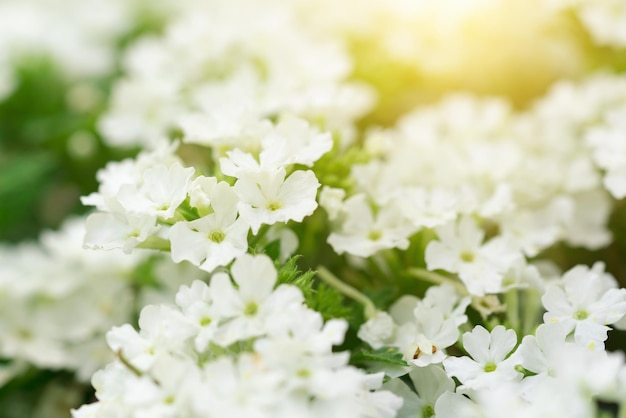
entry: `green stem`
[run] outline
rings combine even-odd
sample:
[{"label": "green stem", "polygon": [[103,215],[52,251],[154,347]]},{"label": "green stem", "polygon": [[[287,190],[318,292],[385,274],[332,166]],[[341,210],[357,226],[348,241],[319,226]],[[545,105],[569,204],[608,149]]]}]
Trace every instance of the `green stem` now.
[{"label": "green stem", "polygon": [[389,269],[385,262],[385,260],[379,256],[368,257],[367,260],[369,268],[369,271],[374,273],[372,276],[382,278],[387,282],[389,282]]},{"label": "green stem", "polygon": [[512,289],[504,294],[506,307],[507,317],[509,321],[512,328],[518,332],[521,332],[520,326],[519,303],[519,295],[517,289]]},{"label": "green stem", "polygon": [[123,356],[122,350],[120,347],[116,353],[117,356],[121,363],[130,371],[138,377],[142,377],[143,373],[133,365]]},{"label": "green stem", "polygon": [[535,289],[528,289],[525,291],[523,323],[523,334],[528,335],[534,332],[535,329],[539,324],[540,313],[543,307],[541,304],[540,295]]},{"label": "green stem", "polygon": [[414,267],[408,270],[409,274],[419,279],[422,279],[432,283],[439,284],[447,283],[451,285],[462,295],[467,295],[468,291],[463,284],[452,278],[441,275],[427,270],[423,268]]},{"label": "green stem", "polygon": [[[129,362],[124,356],[121,347],[116,353],[117,358],[119,359],[122,364],[134,374],[138,377],[143,377],[141,376],[147,375],[141,371]],[[148,375],[152,381],[155,385],[160,386],[160,382],[155,379],[155,378]]]},{"label": "green stem", "polygon": [[269,226],[264,224],[259,229],[256,234],[252,236],[249,240],[249,248],[254,249],[252,250],[257,250],[256,246],[258,246],[265,236],[269,228]]},{"label": "green stem", "polygon": [[358,290],[342,281],[323,266],[318,266],[317,271],[317,276],[327,284],[346,296],[362,304],[364,308],[365,317],[368,319],[372,318],[378,311],[373,302],[366,296]]},{"label": "green stem", "polygon": [[626,401],[625,401],[621,403],[619,407],[619,411],[617,417],[618,418],[626,418]]}]

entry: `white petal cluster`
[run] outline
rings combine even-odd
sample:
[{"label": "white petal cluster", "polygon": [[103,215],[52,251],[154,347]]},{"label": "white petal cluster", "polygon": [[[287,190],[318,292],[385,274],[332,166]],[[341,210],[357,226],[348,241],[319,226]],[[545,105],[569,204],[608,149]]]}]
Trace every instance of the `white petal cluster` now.
[{"label": "white petal cluster", "polygon": [[[438,237],[426,249],[426,263],[430,270],[440,269],[458,275],[471,294],[478,296],[502,292],[510,287],[512,276],[532,273],[524,261],[558,242],[594,249],[606,246],[612,239],[606,225],[613,204],[609,193],[619,200],[626,195],[626,131],[624,105],[626,85],[620,76],[594,75],[579,83],[559,82],[545,96],[526,111],[514,113],[505,101],[498,99],[477,99],[470,96],[453,96],[432,107],[420,108],[400,120],[394,129],[372,131],[365,144],[374,156],[368,163],[353,165],[351,177],[357,185],[354,189],[324,194],[324,204],[332,221],[332,231],[327,240],[336,252],[369,257],[385,249],[406,249],[412,236],[425,230],[433,229]],[[539,281],[526,277],[524,285],[543,286]]]},{"label": "white petal cluster", "polygon": [[461,382],[460,391],[469,389],[474,390],[483,390],[493,388],[505,382],[520,378],[521,374],[514,369],[513,359],[505,359],[517,344],[516,332],[499,325],[490,332],[481,326],[476,326],[472,332],[468,332],[463,335],[463,347],[471,357],[449,357],[444,362],[445,369],[449,376],[454,376]]},{"label": "white petal cluster", "polygon": [[[442,360],[441,365],[431,365],[426,369],[406,369],[415,386],[412,390],[398,379],[391,380],[386,387],[403,397],[406,403],[400,412],[407,416],[421,410],[440,417],[500,417],[504,408],[510,408],[514,416],[544,416],[589,418],[596,416],[597,401],[621,402],[626,391],[626,362],[622,352],[613,353],[603,350],[609,326],[619,321],[626,313],[626,293],[624,289],[618,289],[614,278],[605,272],[602,264],[596,264],[592,268],[577,266],[564,274],[562,278],[547,285],[542,298],[546,311],[543,317],[545,322],[538,327],[533,335],[526,335],[519,341],[515,331],[498,324],[489,331],[479,324],[462,336],[462,346],[468,356],[448,356]],[[404,340],[419,334],[414,328],[395,325],[407,320],[406,307],[416,306],[417,299],[405,296],[390,309],[391,316],[383,312],[363,325],[358,336],[374,347],[389,346],[401,339],[400,333],[411,332]],[[422,375],[430,381],[417,383],[415,378]],[[434,287],[429,289],[441,293],[445,287]],[[452,376],[459,381],[458,387],[451,380]],[[416,366],[423,366],[418,361],[411,362]],[[430,323],[435,327],[437,322],[431,319]],[[413,314],[418,315],[420,309],[415,309]],[[431,293],[424,300],[432,298]],[[440,295],[439,300],[446,300]]]},{"label": "white petal cluster", "polygon": [[[358,229],[350,216],[340,219],[329,241],[338,252],[371,255],[381,248],[403,248],[411,234],[426,228],[451,228],[455,219],[470,215],[498,228],[499,234],[530,257],[559,241],[590,248],[598,248],[607,244],[611,238],[605,227],[611,204],[602,187],[602,174],[595,165],[608,172],[604,185],[619,198],[623,168],[621,132],[619,104],[623,102],[623,79],[608,76],[592,78],[582,85],[558,84],[547,96],[525,112],[515,113],[504,100],[476,99],[469,96],[454,96],[433,107],[419,108],[401,120],[394,129],[374,132],[368,139],[369,148],[379,156],[364,164],[353,166],[351,174],[358,186],[353,195],[370,204],[375,212],[395,211],[389,225],[367,221],[378,228],[377,236],[393,235],[397,225],[403,225],[404,235],[377,247],[368,242],[365,225]],[[348,197],[343,205],[353,204],[352,197]],[[589,145],[597,148],[594,154],[589,152]],[[575,100],[580,106],[569,106]],[[346,243],[346,236],[353,238]]]},{"label": "white petal cluster", "polygon": [[148,301],[160,300],[178,285],[199,277],[197,273],[172,268],[172,262],[160,261],[159,271],[155,275],[155,288],[145,287],[137,293],[133,290],[130,277],[134,269],[147,259],[148,254],[137,253],[129,256],[117,251],[96,253],[84,250],[81,245],[84,232],[84,218],[77,218],[66,222],[58,232],[48,231],[42,234],[39,243],[27,243],[14,247],[1,246],[0,251],[0,339],[0,357],[13,359],[15,365],[25,363],[44,369],[65,369],[75,371],[79,379],[87,381],[93,372],[112,359],[102,338],[111,326],[131,320],[136,309]]},{"label": "white petal cluster", "polygon": [[[458,377],[462,384],[456,391],[448,390],[436,400],[434,409],[437,417],[499,417],[505,409],[516,417],[530,416],[573,417],[588,418],[597,416],[597,401],[620,402],[626,389],[622,375],[626,370],[623,353],[612,353],[601,350],[591,350],[566,338],[567,332],[560,324],[543,324],[537,329],[536,334],[526,336],[512,355],[506,356],[516,345],[515,332],[498,326],[490,333],[479,326],[464,336],[464,345],[476,360],[465,357],[447,359],[444,365],[447,373]],[[521,370],[527,371],[528,375],[522,378]]]},{"label": "white petal cluster", "polygon": [[[31,368],[69,371],[83,381],[92,374],[97,401],[72,410],[73,418],[283,418],[501,417],[596,418],[599,403],[616,403],[626,415],[626,364],[624,356],[604,349],[611,328],[626,327],[626,293],[601,262],[557,273],[555,251],[570,257],[569,246],[598,251],[612,242],[609,217],[626,196],[626,80],[617,58],[626,46],[626,0],[391,0],[333,1],[279,0],[66,0],[62,5],[48,0],[0,1],[0,102],[16,88],[21,63],[35,58],[51,64],[71,87],[66,99],[76,110],[96,79],[110,84],[108,106],[83,109],[107,147],[140,148],[136,157],[109,163],[98,172],[99,190],[81,199],[93,212],[83,222],[85,231],[72,222],[59,233],[45,233],[39,243],[0,247],[0,387]],[[525,76],[492,78],[491,70],[508,60],[510,55],[551,65],[515,69],[512,74],[535,70],[545,96],[519,105],[538,90],[530,84],[528,96],[499,85],[514,80],[526,88]],[[299,248],[303,262],[319,266],[319,282],[309,282],[312,272],[290,278]],[[506,54],[489,53],[474,67],[485,43],[506,46]],[[615,74],[590,73],[588,66],[606,60]],[[387,311],[378,310],[390,295],[400,296]],[[449,87],[484,93],[440,94]],[[505,90],[512,100],[485,96]],[[381,93],[380,106],[374,107],[374,89]],[[439,96],[440,102],[411,108]],[[507,27],[518,10],[521,19]],[[279,277],[276,264],[287,262]],[[314,214],[320,204],[327,215]],[[345,317],[358,332],[355,339]],[[166,253],[148,256],[147,249]]]},{"label": "white petal cluster", "polygon": [[471,218],[464,216],[458,221],[436,228],[439,240],[431,241],[426,248],[425,259],[429,270],[441,269],[457,274],[471,294],[481,296],[488,293],[499,293],[503,291],[505,275],[516,262],[523,262],[523,256],[517,247],[504,237],[496,237],[483,244],[484,233]]},{"label": "white petal cluster", "polygon": [[[232,145],[252,130],[256,130],[260,121],[283,114],[294,114],[311,120],[322,121],[327,128],[339,130],[350,136],[353,129],[350,123],[369,109],[373,98],[370,90],[361,85],[344,82],[351,70],[351,62],[340,41],[319,34],[307,27],[296,15],[295,8],[280,2],[266,1],[239,3],[210,1],[183,3],[162,36],[152,36],[141,39],[132,45],[124,60],[126,76],[116,83],[109,111],[100,122],[100,130],[111,144],[127,146],[137,144],[152,148],[154,139],[166,136],[173,130],[182,130],[184,142],[215,146]],[[293,124],[285,129],[302,129]],[[308,154],[307,148],[300,148],[301,153]],[[273,135],[280,135],[280,126]],[[243,6],[247,13],[240,13]]]},{"label": "white petal cluster", "polygon": [[74,417],[166,416],[222,417],[235,416],[274,417],[393,417],[402,403],[401,399],[384,390],[374,391],[382,385],[382,374],[371,375],[348,365],[348,353],[334,353],[331,348],[343,341],[347,323],[342,320],[330,320],[324,324],[320,314],[305,307],[300,289],[287,285],[281,285],[274,289],[277,273],[271,260],[265,255],[253,256],[246,254],[235,260],[230,275],[221,272],[213,276],[209,285],[199,281],[181,288],[176,298],[176,306],[150,305],[142,310],[138,332],[129,325],[114,328],[106,335],[109,346],[117,355],[117,360],[95,374],[93,380],[98,401],[72,412]]},{"label": "white petal cluster", "polygon": [[432,364],[441,363],[447,356],[445,349],[457,342],[459,335],[458,327],[466,322],[465,310],[470,302],[469,297],[461,297],[452,286],[448,285],[430,287],[422,300],[406,294],[392,305],[389,314],[385,312],[379,312],[363,324],[359,330],[358,337],[375,349],[383,347],[396,347],[403,355],[405,361],[417,366],[422,367]]},{"label": "white petal cluster", "polygon": [[[177,144],[162,146],[153,151],[141,153],[137,158],[111,163],[97,173],[100,184],[98,191],[82,198],[83,204],[94,206],[97,210],[88,217],[85,247],[95,249],[107,249],[120,248],[129,254],[135,247],[155,242],[171,250],[172,259],[176,262],[188,261],[208,272],[229,264],[235,258],[248,250],[248,232],[257,235],[262,226],[292,221],[300,222],[317,208],[316,194],[320,184],[312,170],[293,169],[296,164],[311,164],[329,150],[332,145],[330,134],[313,134],[315,145],[311,142],[307,149],[308,140],[297,134],[316,132],[303,119],[285,119],[287,125],[295,128],[295,132],[278,123],[276,131],[285,131],[281,135],[269,134],[271,147],[281,145],[283,154],[263,152],[257,157],[238,148],[227,152],[227,156],[220,159],[221,171],[215,173],[222,178],[226,175],[235,178],[232,185],[213,176],[197,175],[195,167],[187,167],[175,153]],[[294,251],[293,236],[284,237],[290,243],[287,247]],[[304,150],[290,143],[291,139],[300,140]]]},{"label": "white petal cluster", "polygon": [[192,176],[196,170],[190,167],[183,167],[175,155],[173,147],[163,147],[162,149],[148,153],[143,153],[135,160],[128,159],[121,162],[112,162],[98,172],[99,191],[82,198],[83,205],[95,206],[98,210],[87,219],[87,232],[85,238],[85,246],[94,249],[104,249],[121,248],[128,253],[135,247],[157,233],[162,226],[157,221],[171,219],[179,205],[185,200]]},{"label": "white petal cluster", "polygon": [[206,210],[210,208],[212,212],[195,220],[175,223],[169,231],[168,236],[171,243],[171,252],[172,258],[176,263],[186,260],[206,271],[213,271],[216,267],[229,264],[235,257],[246,252],[248,248],[247,237],[249,226],[238,214],[237,207],[238,200],[236,194],[226,182],[217,182],[217,178],[200,176],[193,180],[189,194],[192,206]]},{"label": "white petal cluster", "polygon": [[365,194],[357,194],[340,203],[337,215],[340,229],[330,234],[328,238],[328,242],[338,254],[346,252],[361,257],[368,257],[383,249],[395,248],[406,249],[409,244],[408,239],[416,229],[402,217],[399,208],[393,205],[389,205],[382,208],[375,215],[372,206]]},{"label": "white petal cluster", "polygon": [[607,337],[608,326],[617,322],[626,314],[626,289],[618,288],[616,280],[609,274],[604,272],[604,264],[596,263],[591,269],[585,266],[577,266],[565,273],[559,282],[549,284],[542,298],[543,304],[547,311],[544,315],[544,322],[549,323],[558,323],[562,325],[567,333],[573,332],[575,341],[579,344],[589,346],[592,350],[597,345],[602,346]]}]

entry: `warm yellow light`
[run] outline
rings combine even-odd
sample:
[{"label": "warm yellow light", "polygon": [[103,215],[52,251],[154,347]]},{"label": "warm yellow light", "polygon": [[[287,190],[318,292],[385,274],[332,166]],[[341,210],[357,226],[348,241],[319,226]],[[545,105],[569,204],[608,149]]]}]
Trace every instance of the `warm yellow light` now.
[{"label": "warm yellow light", "polygon": [[543,93],[554,80],[565,78],[573,78],[587,71],[589,66],[585,39],[576,21],[558,9],[548,0],[424,0],[358,1],[346,1],[342,7],[353,14],[327,16],[326,26],[334,23],[348,32],[353,43],[357,77],[364,78],[379,88],[383,99],[377,115],[383,121],[390,121],[398,114],[417,104],[431,102],[452,91],[467,91],[478,94],[506,96],[516,105],[522,106]]}]

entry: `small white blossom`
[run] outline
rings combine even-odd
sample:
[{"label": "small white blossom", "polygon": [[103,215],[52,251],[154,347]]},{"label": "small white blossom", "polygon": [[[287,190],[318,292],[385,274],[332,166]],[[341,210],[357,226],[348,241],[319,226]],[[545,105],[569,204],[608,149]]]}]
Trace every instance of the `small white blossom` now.
[{"label": "small white blossom", "polygon": [[408,238],[416,229],[402,216],[398,208],[394,205],[382,206],[375,216],[366,196],[362,193],[348,198],[343,204],[342,211],[344,215],[339,230],[331,233],[328,238],[328,242],[338,254],[346,252],[361,257],[368,257],[383,249],[393,248],[406,249],[409,243]]},{"label": "small white blossom", "polygon": [[157,165],[148,169],[143,172],[140,184],[133,184],[123,185],[118,192],[117,199],[127,212],[133,214],[142,214],[156,216],[166,219],[173,217],[176,209],[186,199],[188,185],[195,171],[194,167],[183,167],[180,163],[175,163],[170,166]]},{"label": "small white blossom", "polygon": [[99,212],[93,213],[86,219],[86,233],[84,239],[84,244],[85,248],[94,249],[102,249],[107,250],[117,248],[122,248],[124,252],[129,253],[138,245],[145,241],[151,236],[155,235],[160,229],[160,225],[157,225],[156,216],[134,215],[130,215],[114,211],[112,212]]},{"label": "small white blossom", "polygon": [[459,336],[459,331],[454,319],[444,319],[443,313],[437,308],[430,308],[420,304],[415,310],[415,336],[413,340],[404,351],[404,357],[411,363],[420,367],[442,362],[446,357],[445,348],[455,344]]},{"label": "small white blossom", "polygon": [[208,192],[208,196],[213,212],[198,219],[188,222],[178,222],[171,227],[169,231],[172,258],[176,263],[186,260],[198,266],[203,270],[210,272],[219,266],[225,266],[238,256],[244,254],[248,247],[247,237],[249,226],[237,213],[238,198],[226,181],[214,185]]},{"label": "small white blossom", "polygon": [[330,151],[333,145],[332,138],[330,133],[319,133],[304,120],[293,116],[284,116],[274,128],[265,134],[261,141],[263,149],[260,154],[261,161],[270,160],[277,166],[284,166],[292,164],[301,164],[311,167],[321,156]]},{"label": "small white blossom", "polygon": [[440,396],[448,392],[454,392],[455,386],[454,382],[439,365],[428,365],[430,366],[414,368],[407,374],[416,391],[411,390],[401,379],[397,378],[390,380],[382,387],[402,397],[404,401],[402,407],[398,412],[397,418],[406,418],[418,416],[433,416],[435,411],[435,405]]},{"label": "small white blossom", "polygon": [[548,285],[542,298],[542,302],[547,311],[544,315],[544,322],[557,322],[562,324],[568,333],[574,331],[574,338],[577,343],[594,345],[603,343],[607,337],[608,325],[615,323],[626,314],[626,289],[618,289],[614,278],[603,271],[605,266],[601,263],[597,263],[590,269],[585,266],[576,266],[564,274],[560,282]]},{"label": "small white blossom", "polygon": [[448,375],[457,377],[462,384],[459,388],[481,390],[495,387],[500,384],[520,378],[520,373],[515,370],[513,362],[506,357],[517,344],[517,338],[514,330],[508,330],[500,325],[495,327],[491,333],[481,326],[477,326],[470,332],[463,333],[463,347],[471,357],[448,357],[443,363]]},{"label": "small white blossom", "polygon": [[316,196],[317,190],[320,185],[313,171],[305,171],[299,170],[294,172],[286,178],[286,171],[282,167],[276,170],[268,171],[260,171],[255,174],[246,175],[239,178],[235,184],[234,189],[240,200],[238,207],[240,215],[250,226],[253,233],[257,233],[262,225],[271,225],[278,222],[286,222],[292,220],[299,223],[307,216],[311,215],[317,207]]},{"label": "small white blossom", "polygon": [[220,345],[227,346],[233,342],[257,336],[267,332],[267,327],[273,317],[280,315],[288,315],[292,309],[297,309],[303,302],[302,295],[292,287],[283,286],[273,290],[277,277],[277,273],[270,259],[265,257],[254,257],[244,253],[231,266],[232,278],[238,287],[236,289],[226,273],[218,273],[213,276],[210,287],[212,293],[220,296],[214,300],[215,311],[222,317],[228,319],[220,328],[216,336],[216,340]]},{"label": "small white blossom", "polygon": [[392,317],[384,311],[378,311],[376,315],[366,321],[359,329],[357,337],[369,344],[372,348],[377,349],[390,344],[392,341],[392,337],[395,337],[397,326]]},{"label": "small white blossom", "polygon": [[427,246],[425,255],[428,270],[441,269],[458,274],[470,293],[474,295],[481,296],[487,293],[501,293],[505,272],[514,261],[522,257],[521,253],[504,237],[497,237],[483,244],[484,233],[470,217],[463,217],[457,222],[452,222],[436,229],[440,241],[431,241]]}]

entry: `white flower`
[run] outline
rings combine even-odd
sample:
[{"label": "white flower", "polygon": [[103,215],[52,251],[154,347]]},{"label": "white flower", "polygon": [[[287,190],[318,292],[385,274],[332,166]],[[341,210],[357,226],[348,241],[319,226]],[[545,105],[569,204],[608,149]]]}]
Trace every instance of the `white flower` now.
[{"label": "white flower", "polygon": [[231,146],[237,143],[240,138],[249,134],[248,130],[253,127],[258,123],[258,116],[257,112],[253,111],[252,106],[237,102],[224,105],[220,103],[220,107],[214,106],[210,113],[186,113],[181,116],[179,122],[184,134],[184,142],[199,144],[207,146],[220,146],[224,145]]},{"label": "white flower", "polygon": [[255,235],[263,224],[270,225],[279,222],[286,222],[290,220],[300,222],[307,216],[311,215],[317,207],[316,196],[317,190],[320,185],[313,171],[306,171],[298,170],[285,179],[286,173],[283,167],[270,171],[260,171],[256,173],[240,177],[234,185],[234,189],[241,201],[238,205],[240,216],[248,222]]},{"label": "white flower", "polygon": [[126,253],[158,232],[161,226],[156,224],[158,220],[171,218],[180,204],[185,200],[190,179],[195,169],[191,167],[183,167],[174,155],[175,145],[160,148],[148,153],[142,153],[134,160],[125,160],[119,163],[110,163],[97,174],[101,183],[98,192],[82,197],[83,204],[95,206],[99,211],[91,215],[88,220],[85,241],[85,247],[102,249],[123,248]]},{"label": "white flower", "polygon": [[443,363],[448,375],[457,377],[462,384],[459,388],[480,390],[495,387],[504,382],[515,380],[522,376],[513,368],[514,364],[506,358],[517,343],[516,331],[499,326],[495,327],[491,333],[481,326],[477,326],[470,332],[463,333],[463,347],[471,357],[448,357]]},{"label": "white flower", "polygon": [[329,220],[333,221],[338,217],[343,207],[343,201],[346,194],[345,190],[338,188],[334,188],[327,186],[323,186],[320,192],[319,201],[321,207],[327,212]]},{"label": "white flower", "polygon": [[415,365],[422,367],[432,364],[442,362],[446,357],[445,349],[455,343],[460,335],[454,319],[444,319],[443,313],[438,308],[430,308],[424,305],[418,305],[414,311],[415,319],[415,336],[412,342],[404,351],[404,356],[406,360]]},{"label": "white flower", "polygon": [[213,341],[222,319],[216,311],[212,304],[213,300],[211,289],[202,281],[196,280],[189,286],[182,286],[176,295],[176,304],[180,307],[183,315],[196,327],[195,348],[200,352],[204,351],[209,343]]},{"label": "white flower", "polygon": [[553,376],[554,372],[554,362],[558,359],[565,344],[573,344],[571,343],[566,343],[567,331],[562,325],[550,323],[551,324],[543,324],[538,327],[534,335],[528,335],[524,337],[514,355],[524,368],[536,374],[535,376],[526,377],[524,381],[531,380],[548,376]]},{"label": "white flower", "polygon": [[344,202],[342,210],[345,216],[341,223],[339,231],[333,232],[328,236],[328,242],[338,254],[346,252],[361,257],[368,257],[383,249],[395,248],[406,249],[409,244],[408,238],[415,230],[411,223],[402,216],[398,208],[393,204],[381,207],[375,216],[366,196],[362,193],[351,197]]},{"label": "white flower", "polygon": [[447,223],[455,219],[459,211],[459,203],[458,190],[457,192],[443,188],[435,188],[430,190],[423,188],[415,187],[400,191],[397,198],[399,206],[404,216],[411,221],[416,228],[433,228]]},{"label": "white flower", "polygon": [[593,129],[588,133],[586,138],[587,142],[592,149],[595,162],[607,172],[603,180],[606,189],[616,198],[619,199],[626,197],[626,141],[623,140],[626,133],[626,124],[622,121],[626,113],[626,107],[622,107],[613,111],[614,114],[610,115],[609,126],[603,126]]},{"label": "white flower", "polygon": [[296,233],[287,226],[279,224],[274,224],[267,230],[263,240],[261,240],[261,245],[267,245],[279,241],[279,246],[278,261],[282,262],[286,262],[289,258],[295,254],[299,246],[299,239]]},{"label": "white flower", "polygon": [[284,166],[292,164],[301,164],[309,167],[323,155],[332,149],[333,144],[332,138],[330,133],[319,133],[316,129],[312,128],[308,122],[295,116],[283,116],[278,123],[268,132],[264,136],[261,140],[263,150],[260,155],[260,161],[270,161],[276,166]]},{"label": "white flower", "polygon": [[487,293],[498,293],[502,291],[503,276],[513,262],[522,257],[521,253],[503,237],[493,238],[483,246],[484,233],[469,216],[464,216],[457,222],[450,223],[435,229],[440,241],[431,241],[426,248],[425,256],[428,270],[442,269],[453,273],[457,273],[471,294],[481,296]]},{"label": "white flower", "polygon": [[614,202],[609,193],[602,189],[596,189],[589,191],[575,194],[572,198],[573,210],[571,217],[567,218],[564,227],[563,238],[568,245],[575,247],[583,247],[592,250],[596,250],[605,247],[610,244],[613,238],[612,234],[608,227],[608,220],[612,210]]},{"label": "white flower", "polygon": [[477,404],[465,396],[459,393],[449,392],[444,392],[438,399],[435,405],[435,416],[438,418],[484,418],[484,413]]},{"label": "white flower", "polygon": [[[346,365],[349,359],[349,354],[345,352],[339,353],[332,353],[332,346],[340,344],[343,340],[348,324],[342,320],[331,320],[324,324],[321,315],[317,312],[302,308],[291,310],[286,321],[273,321],[268,324],[268,337],[257,340],[254,344],[254,350],[261,355],[266,366],[282,374],[292,390],[314,390],[320,379],[326,380],[328,376],[328,371],[340,366]],[[326,393],[329,388],[319,387]]]},{"label": "white flower", "polygon": [[[405,295],[396,301],[390,309],[391,316],[385,312],[379,312],[360,327],[358,337],[376,349],[386,346],[391,347],[397,347],[403,354],[405,361],[421,367],[434,363],[440,363],[446,356],[445,349],[457,341],[459,334],[457,322],[460,320],[456,313],[451,316],[449,311],[444,318],[444,312],[434,305],[432,299],[427,303],[409,295]],[[451,308],[456,302],[453,298],[449,305],[447,300],[445,305]],[[460,307],[464,310],[466,306],[464,301],[464,305]]]},{"label": "white flower", "polygon": [[527,256],[532,257],[538,254],[541,250],[546,248],[558,241],[563,234],[563,229],[566,224],[573,224],[572,219],[575,208],[572,199],[561,196],[553,197],[547,204],[542,207],[536,207],[529,210],[522,208],[517,208],[504,214],[500,221],[500,227],[503,233],[512,238],[522,249]]},{"label": "white flower", "polygon": [[182,112],[181,104],[178,99],[179,92],[176,83],[164,77],[158,80],[120,78],[113,87],[109,110],[98,120],[98,129],[110,145],[117,146],[125,146],[140,145],[148,149],[153,149],[169,141],[166,139],[167,131],[172,128]]},{"label": "white flower", "polygon": [[85,248],[94,249],[102,249],[107,250],[117,248],[123,249],[125,253],[130,253],[133,248],[145,241],[151,236],[155,235],[161,228],[157,223],[156,216],[137,215],[127,214],[123,212],[115,211],[110,212],[98,212],[90,214],[86,221],[86,231],[84,239],[84,244]]},{"label": "white flower", "polygon": [[117,199],[128,213],[156,216],[166,219],[172,218],[177,208],[185,199],[187,195],[187,189],[191,178],[195,171],[193,167],[184,167],[177,162],[169,166],[159,164],[147,169],[142,174],[141,184],[133,184],[123,185],[118,192]]},{"label": "white flower", "polygon": [[169,231],[172,258],[176,263],[186,260],[206,271],[211,272],[217,267],[226,265],[238,256],[246,252],[248,247],[247,236],[249,228],[247,223],[238,215],[237,208],[238,200],[236,194],[226,182],[220,182],[207,191],[209,196],[207,200],[210,201],[213,213],[189,222],[178,222],[171,227]]},{"label": "white flower", "polygon": [[219,296],[214,299],[215,311],[222,317],[228,320],[220,328],[216,336],[216,340],[220,345],[227,346],[236,341],[243,340],[266,333],[268,325],[274,316],[287,315],[293,309],[297,309],[303,302],[303,297],[300,291],[296,288],[288,286],[281,286],[273,290],[277,277],[277,273],[269,257],[260,255],[254,256],[244,254],[235,260],[231,268],[232,277],[238,288],[234,287],[227,273],[217,273],[212,277],[210,288],[212,293]]},{"label": "white flower", "polygon": [[535,404],[546,401],[544,393],[552,387],[571,393],[571,396],[578,398],[582,401],[593,402],[590,397],[599,395],[611,397],[619,386],[619,369],[624,367],[624,360],[623,353],[609,353],[602,350],[591,350],[587,347],[566,340],[567,330],[563,325],[550,323],[540,325],[534,336],[526,336],[513,356],[518,359],[524,368],[537,374],[525,377],[522,383],[522,395],[524,399]]},{"label": "white flower", "polygon": [[151,368],[161,352],[168,351],[185,351],[184,341],[195,334],[195,330],[178,310],[164,306],[147,305],[141,312],[139,320],[140,332],[136,331],[128,324],[113,328],[107,335],[107,342],[112,350],[133,366],[142,371],[146,371]]},{"label": "white flower", "polygon": [[[159,183],[161,176],[169,178],[173,181],[172,187],[176,188],[177,177],[184,180],[190,169],[185,169],[181,174],[180,163],[174,153],[178,144],[166,144],[152,151],[140,153],[135,159],[128,159],[118,162],[109,162],[104,168],[99,170],[96,176],[99,182],[98,192],[81,197],[81,202],[87,206],[94,206],[100,211],[110,211],[115,210],[123,212],[127,209],[119,202],[118,198],[122,188],[139,188],[143,182],[143,176],[148,170],[150,181],[153,185],[152,189],[160,187]],[[154,192],[157,198],[167,200],[167,195],[161,191],[147,189],[148,192]],[[157,166],[172,167],[172,173],[163,167],[155,172],[150,170]],[[181,190],[169,190],[175,197]],[[175,163],[180,166],[174,168]]]},{"label": "white flower", "polygon": [[351,418],[393,418],[403,401],[387,390],[379,390],[384,374],[370,374],[349,365],[349,352],[333,352],[333,347],[343,342],[348,323],[335,318],[324,323],[321,314],[305,307],[300,290],[294,286],[282,285],[273,291],[277,272],[270,258],[264,255],[253,256],[245,254],[232,263],[231,272],[238,287],[234,286],[225,272],[213,275],[210,287],[199,281],[181,289],[177,295],[177,303],[180,308],[150,305],[142,310],[139,333],[127,325],[113,329],[108,335],[109,346],[119,354],[116,361],[94,375],[93,382],[99,402],[72,412],[75,417],[100,417],[107,418],[132,416],[138,418],[182,416],[206,417],[221,416],[244,416],[258,418],[272,418],[336,416]]},{"label": "white flower", "polygon": [[452,285],[446,283],[436,286],[432,286],[428,288],[424,297],[420,304],[429,307],[436,308],[441,311],[445,319],[453,319],[455,324],[459,326],[467,322],[467,315],[465,315],[466,308],[471,302],[470,296],[461,297]]},{"label": "white flower", "polygon": [[455,386],[454,382],[439,365],[428,365],[430,366],[413,368],[408,375],[416,391],[411,390],[401,379],[397,378],[391,380],[384,384],[383,388],[401,396],[404,400],[402,407],[398,412],[397,418],[406,418],[419,416],[428,417],[433,416],[435,412],[435,405],[440,396],[448,392],[454,392]]},{"label": "white flower", "polygon": [[607,337],[608,325],[615,323],[626,314],[626,289],[618,289],[615,279],[604,271],[604,265],[598,262],[590,269],[585,266],[580,265],[573,268],[564,274],[560,283],[550,284],[547,288],[542,298],[542,302],[547,311],[544,315],[544,322],[557,322],[563,324],[568,333],[574,330],[574,338],[577,343],[590,345],[603,344]]},{"label": "white flower", "polygon": [[360,326],[357,337],[369,344],[372,348],[377,349],[390,344],[392,340],[392,337],[395,337],[397,326],[392,317],[384,311],[378,311],[375,316],[370,318]]},{"label": "white flower", "polygon": [[227,152],[227,158],[223,157],[219,159],[220,166],[222,173],[229,176],[238,178],[246,176],[253,176],[260,172],[267,171],[272,171],[277,169],[282,166],[277,166],[264,160],[258,161],[252,153],[243,150],[239,148],[236,148]]}]

